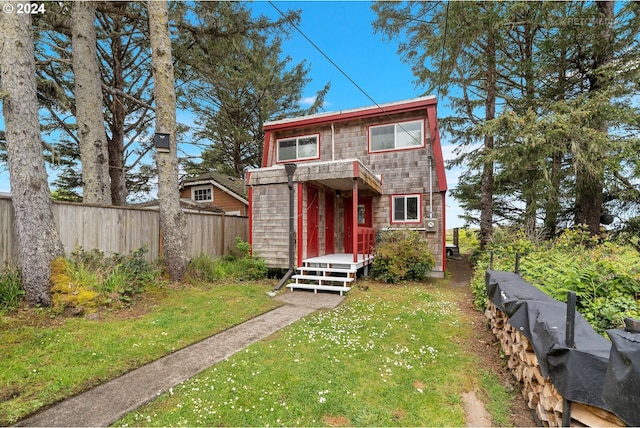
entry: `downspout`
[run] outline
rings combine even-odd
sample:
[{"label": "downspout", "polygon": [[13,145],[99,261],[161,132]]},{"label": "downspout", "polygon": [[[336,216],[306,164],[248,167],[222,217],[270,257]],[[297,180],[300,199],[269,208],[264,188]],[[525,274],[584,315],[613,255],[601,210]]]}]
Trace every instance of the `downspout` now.
[{"label": "downspout", "polygon": [[429,218],[433,218],[433,177],[432,179],[433,173],[433,157],[431,154],[428,156],[429,162]]},{"label": "downspout", "polygon": [[274,290],[268,293],[271,297],[275,296],[276,292],[281,289],[286,282],[294,274],[294,259],[295,237],[294,223],[295,215],[294,204],[295,206],[294,196],[293,175],[297,167],[297,165],[293,163],[284,164],[288,179],[289,197],[289,269],[281,279]]}]

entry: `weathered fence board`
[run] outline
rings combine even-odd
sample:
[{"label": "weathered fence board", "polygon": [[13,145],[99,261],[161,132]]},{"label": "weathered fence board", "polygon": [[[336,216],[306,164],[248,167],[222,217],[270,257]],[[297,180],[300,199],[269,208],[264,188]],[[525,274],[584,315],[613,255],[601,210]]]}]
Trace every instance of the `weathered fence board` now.
[{"label": "weathered fence board", "polygon": [[[158,211],[154,210],[124,207],[101,207],[70,203],[53,202],[53,214],[66,252],[70,254],[77,246],[87,250],[98,249],[108,255],[115,253],[128,254],[145,245],[149,250],[147,257],[150,262],[160,256],[161,249]],[[186,217],[187,241],[187,256],[192,258],[204,253],[214,257],[219,257],[229,253],[235,246],[235,238],[239,236],[243,241],[248,241],[248,221],[247,217],[228,216],[216,213],[197,213],[187,212]],[[17,243],[14,224],[14,214],[10,198],[0,197],[0,269],[17,265]]]}]

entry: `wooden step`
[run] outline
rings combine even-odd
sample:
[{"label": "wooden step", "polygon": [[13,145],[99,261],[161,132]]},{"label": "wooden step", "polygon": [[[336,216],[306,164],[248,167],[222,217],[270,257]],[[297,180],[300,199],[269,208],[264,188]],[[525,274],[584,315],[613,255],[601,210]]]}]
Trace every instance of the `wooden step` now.
[{"label": "wooden step", "polygon": [[295,279],[297,284],[301,280],[318,281],[319,285],[322,285],[322,282],[341,282],[345,283],[354,281],[354,278],[350,277],[329,276],[297,274],[292,276],[292,279]]},{"label": "wooden step", "polygon": [[325,291],[339,291],[341,296],[344,292],[348,292],[350,289],[350,287],[333,285],[306,284],[301,283],[293,283],[286,286],[292,291],[295,289],[306,289],[313,290],[316,294],[318,290]]},{"label": "wooden step", "polygon": [[304,266],[306,267],[298,267],[297,269],[301,274],[305,274],[305,272],[315,272],[336,273],[340,273],[349,275],[358,273],[357,271],[352,269],[334,268],[322,267],[310,267]]}]

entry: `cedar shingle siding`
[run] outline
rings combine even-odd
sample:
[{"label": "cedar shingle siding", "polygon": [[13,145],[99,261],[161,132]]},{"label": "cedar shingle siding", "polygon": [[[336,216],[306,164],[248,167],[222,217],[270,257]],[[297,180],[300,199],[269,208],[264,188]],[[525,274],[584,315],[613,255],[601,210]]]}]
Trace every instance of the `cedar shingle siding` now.
[{"label": "cedar shingle siding", "polygon": [[[285,137],[318,134],[320,159],[298,161],[299,177],[304,177],[303,193],[301,202],[296,194],[296,204],[302,207],[301,212],[296,211],[301,218],[295,220],[298,256],[306,257],[307,223],[307,188],[310,183],[319,189],[319,208],[318,237],[320,254],[324,254],[325,234],[327,228],[325,212],[325,190],[334,191],[334,230],[335,252],[344,252],[345,242],[344,203],[351,195],[350,181],[329,180],[326,174],[317,174],[317,181],[308,171],[315,170],[324,171],[331,161],[356,160],[381,181],[381,194],[373,187],[368,188],[362,179],[358,193],[360,197],[371,197],[373,205],[373,226],[376,230],[407,227],[420,229],[431,245],[437,264],[434,270],[441,273],[444,268],[444,214],[443,207],[446,184],[444,177],[444,169],[435,120],[428,121],[427,111],[435,113],[435,99],[416,99],[428,106],[402,112],[399,106],[393,114],[369,114],[363,118],[357,118],[357,111],[349,114],[347,120],[341,120],[343,113],[335,113],[332,122],[322,123],[322,119],[330,113],[312,116],[301,126],[296,124],[307,119],[299,118],[265,125],[266,138],[262,169],[252,171],[247,182],[253,189],[251,204],[252,214],[251,231],[253,252],[265,259],[269,267],[286,267],[288,254],[288,189],[284,169],[268,168],[277,165],[277,140]],[[424,120],[422,147],[376,152],[369,152],[369,127],[373,125],[390,124],[413,120]],[[420,195],[420,222],[392,223],[391,200],[392,195]],[[431,218],[437,219],[435,229],[426,228],[425,220]],[[269,184],[265,177],[279,175],[279,184]],[[314,117],[320,123],[314,124]],[[320,169],[314,169],[317,162]],[[299,188],[296,182],[296,192]]]}]

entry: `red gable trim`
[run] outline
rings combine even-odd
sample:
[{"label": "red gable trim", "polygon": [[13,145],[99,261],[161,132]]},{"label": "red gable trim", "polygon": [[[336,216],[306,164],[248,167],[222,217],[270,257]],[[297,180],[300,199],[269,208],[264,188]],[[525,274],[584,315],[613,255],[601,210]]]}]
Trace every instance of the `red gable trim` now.
[{"label": "red gable trim", "polygon": [[270,131],[294,128],[305,126],[313,126],[350,120],[355,119],[362,119],[389,115],[417,110],[423,110],[429,106],[435,106],[437,102],[435,97],[429,97],[395,104],[395,103],[346,111],[307,116],[268,123],[264,125],[265,132]]},{"label": "red gable trim", "polygon": [[269,152],[270,148],[271,132],[265,130],[262,158],[262,167],[267,167],[268,165]]},{"label": "red gable trim", "polygon": [[440,192],[445,192],[448,188],[447,183],[444,163],[441,146],[437,121],[437,116],[436,103],[427,107],[427,116],[429,124],[429,129],[431,137],[432,148],[434,155],[436,170]]}]

